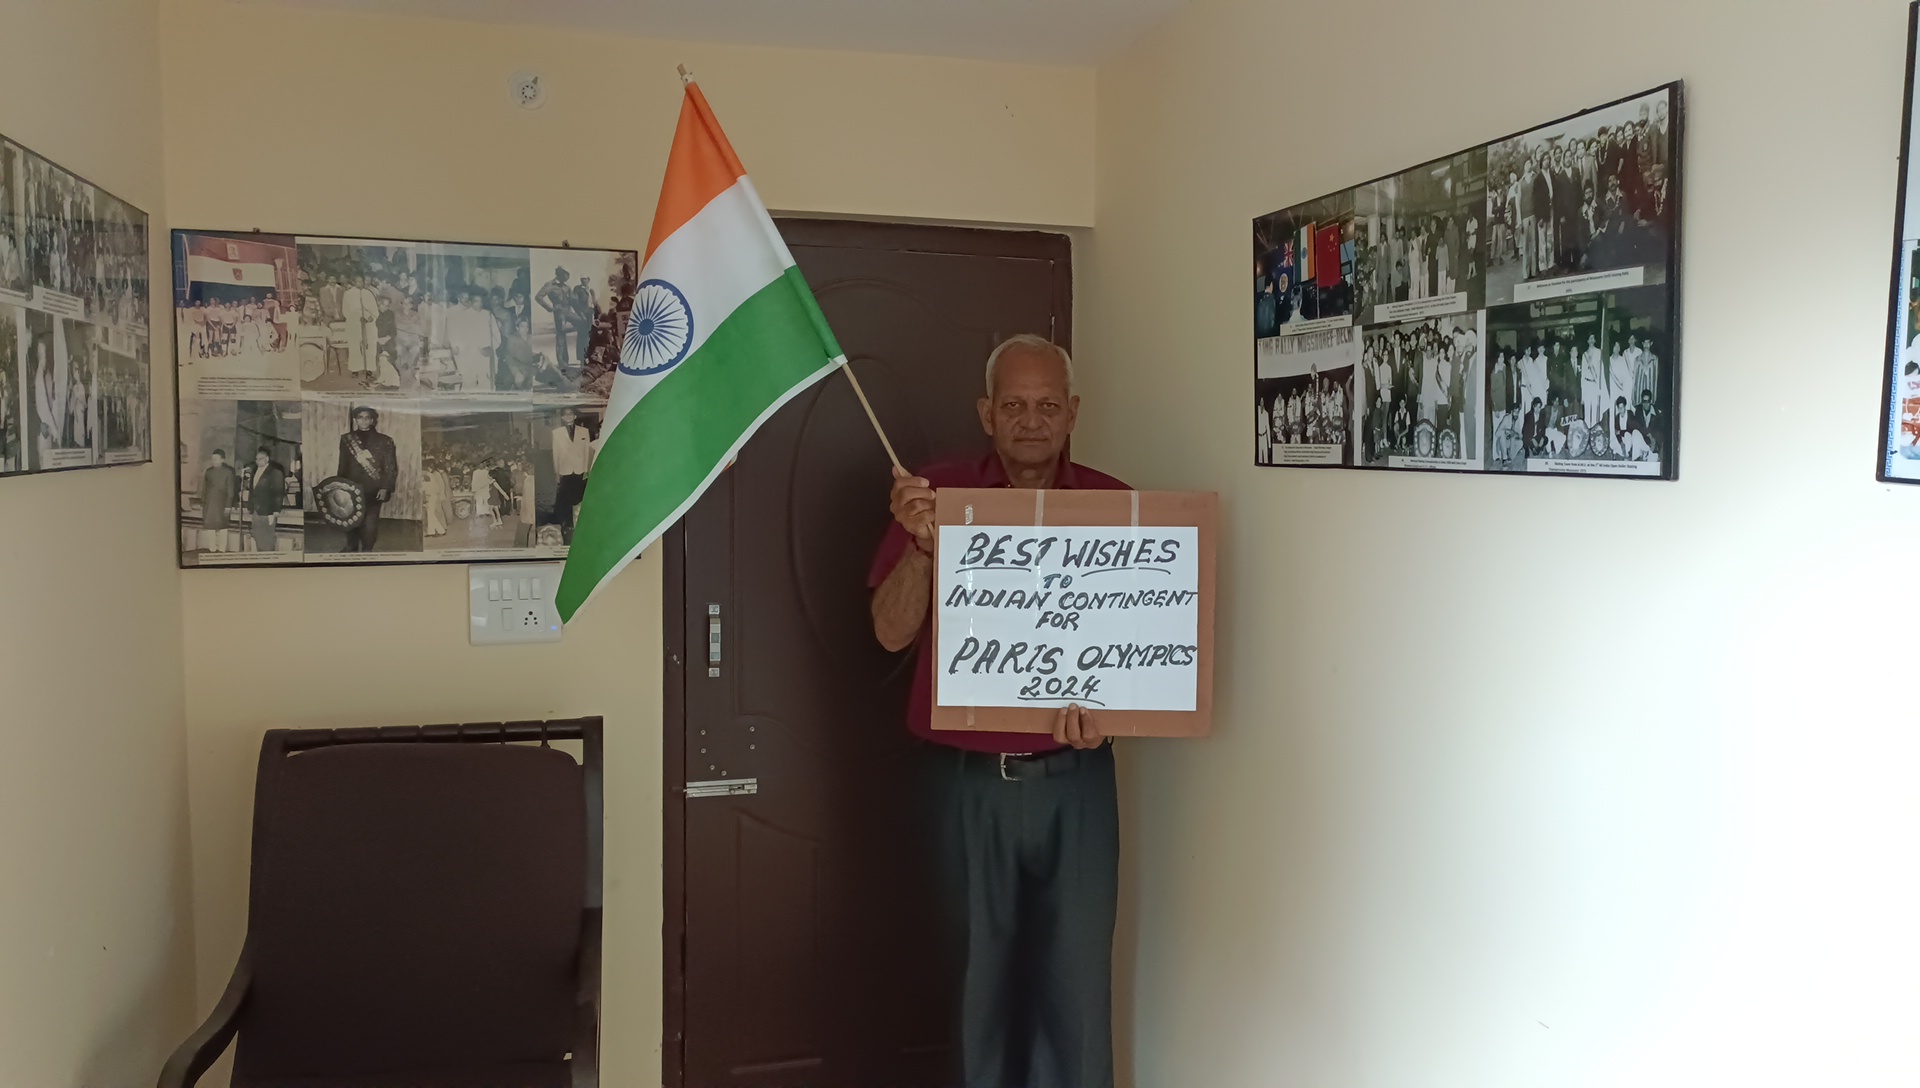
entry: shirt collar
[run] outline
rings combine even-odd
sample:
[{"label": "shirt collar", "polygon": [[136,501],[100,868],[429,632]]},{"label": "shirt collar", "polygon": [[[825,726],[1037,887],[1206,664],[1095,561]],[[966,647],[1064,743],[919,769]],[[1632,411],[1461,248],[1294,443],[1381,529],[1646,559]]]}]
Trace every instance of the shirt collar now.
[{"label": "shirt collar", "polygon": [[[1011,481],[996,451],[989,450],[978,465],[980,487],[1012,487]],[[1076,466],[1070,459],[1068,450],[1063,450],[1056,467],[1054,489],[1078,489]]]}]

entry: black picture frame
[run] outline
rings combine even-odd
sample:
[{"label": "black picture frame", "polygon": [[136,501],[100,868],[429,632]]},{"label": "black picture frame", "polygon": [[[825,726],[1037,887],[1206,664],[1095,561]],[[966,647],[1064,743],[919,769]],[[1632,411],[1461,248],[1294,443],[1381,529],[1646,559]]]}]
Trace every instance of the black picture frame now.
[{"label": "black picture frame", "polygon": [[[1680,460],[1680,368],[1685,106],[1684,85],[1677,79],[1253,219],[1255,465],[1648,480],[1677,480]],[[1550,204],[1545,225],[1526,213],[1543,191]],[[1515,167],[1541,163],[1537,189]]]},{"label": "black picture frame", "polygon": [[[0,478],[149,464],[153,459],[151,220],[146,210],[19,142],[0,134]],[[86,361],[74,367],[76,338]],[[106,392],[111,365],[114,391]]]},{"label": "black picture frame", "polygon": [[[311,456],[306,428],[309,405],[325,406],[324,414],[350,420],[362,407],[389,410],[397,417],[418,416],[422,433],[415,436],[412,453],[424,478],[426,419],[464,421],[485,428],[495,416],[552,415],[572,407],[589,435],[604,411],[624,323],[638,279],[640,253],[632,248],[460,241],[432,239],[178,228],[171,231],[172,290],[167,298],[176,306],[174,407],[179,454],[175,459],[177,565],[182,569],[319,568],[554,561],[565,559],[566,544],[532,546],[427,546],[427,524],[413,546],[383,547],[351,555],[332,550],[317,552],[307,547],[315,516],[313,491],[339,474],[315,471],[308,460],[288,475],[297,480],[299,525],[286,531],[299,534],[299,547],[262,556],[257,538],[248,544],[249,528],[222,523],[218,531],[234,534],[234,549],[209,556],[205,546],[204,503],[196,519],[191,502],[201,489],[188,490],[189,461],[198,472],[208,453],[197,448],[198,411],[210,405],[252,405],[299,404],[299,439],[288,442],[303,459]],[[400,388],[308,388],[315,377],[301,369],[303,343],[282,329],[276,351],[293,353],[287,373],[262,378],[249,393],[245,375],[211,375],[220,385],[207,387],[193,368],[211,360],[205,346],[213,337],[202,323],[196,344],[195,323],[186,319],[184,305],[205,300],[208,277],[193,270],[194,259],[239,256],[237,278],[274,277],[265,294],[285,298],[290,291],[300,299],[283,323],[290,328],[300,326],[300,307],[315,301],[299,259],[302,248],[337,251],[316,255],[326,261],[351,259],[367,266],[368,258],[350,251],[413,253],[458,271],[449,274],[443,266],[432,284],[458,294],[478,289],[478,269],[493,262],[497,273],[510,269],[513,260],[524,259],[526,276],[518,293],[527,304],[522,325],[534,325],[541,316],[532,309],[533,269],[574,264],[582,279],[590,275],[605,276],[606,288],[593,312],[607,320],[582,331],[571,381],[583,386],[590,371],[600,377],[599,392],[526,388],[496,389],[491,386],[507,365],[499,350],[506,342],[504,335],[484,367],[489,385],[483,390]],[[320,362],[329,381],[342,378],[335,345],[329,333]],[[538,480],[539,501],[551,504],[557,500],[551,471]],[[286,251],[289,266],[284,271],[255,255],[275,247]],[[400,374],[383,352],[378,364],[369,367],[369,375]],[[538,534],[552,528],[544,509],[528,522]],[[198,243],[235,246],[232,254],[194,250]],[[561,339],[557,320],[548,316],[547,339]],[[431,289],[423,272],[415,301],[425,298]],[[231,342],[236,338],[230,322],[220,322],[221,334]],[[259,331],[273,328],[271,317],[251,320]],[[396,442],[395,460],[403,463],[409,451]],[[281,527],[283,518],[296,507],[286,505],[274,516]],[[425,524],[427,495],[416,497]],[[259,434],[259,428],[243,428],[234,420],[233,431]],[[253,331],[251,336],[273,338],[273,332]],[[408,276],[420,271],[408,257]],[[189,531],[201,547],[189,547]],[[588,364],[589,340],[595,361]],[[383,281],[382,292],[395,285]],[[297,331],[312,334],[312,326]]]},{"label": "black picture frame", "polygon": [[[1910,193],[1915,116],[1916,65],[1920,60],[1915,44],[1920,41],[1920,2],[1909,6],[1898,178],[1895,207],[1886,350],[1876,452],[1875,479],[1885,483],[1920,484],[1920,361],[1913,349],[1916,309],[1920,302],[1920,285],[1913,280],[1920,267],[1914,255],[1920,248],[1920,238],[1909,237],[1910,230],[1920,226],[1920,211]],[[1904,372],[1910,365],[1917,369],[1912,376]],[[1903,432],[1911,438],[1903,443]]]}]

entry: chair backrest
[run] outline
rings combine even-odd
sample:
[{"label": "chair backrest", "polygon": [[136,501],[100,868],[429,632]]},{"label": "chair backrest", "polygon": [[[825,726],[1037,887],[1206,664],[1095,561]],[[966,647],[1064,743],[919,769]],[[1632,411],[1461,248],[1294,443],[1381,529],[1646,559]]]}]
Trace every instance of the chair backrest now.
[{"label": "chair backrest", "polygon": [[236,1083],[444,1068],[559,1062],[571,1046],[584,909],[598,904],[597,816],[599,721],[591,718],[588,767],[553,747],[461,742],[475,737],[425,730],[274,732],[263,745],[256,799],[248,941],[254,982],[239,1022]]}]

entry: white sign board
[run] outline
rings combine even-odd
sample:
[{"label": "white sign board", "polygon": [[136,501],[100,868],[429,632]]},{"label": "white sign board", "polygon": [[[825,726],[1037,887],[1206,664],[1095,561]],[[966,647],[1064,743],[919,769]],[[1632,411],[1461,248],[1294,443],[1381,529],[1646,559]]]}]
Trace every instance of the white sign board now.
[{"label": "white sign board", "polygon": [[1198,679],[1199,559],[1197,526],[1008,526],[946,525],[940,526],[936,591],[939,657],[936,663],[936,702],[943,706],[1081,706],[1122,710],[1195,711]]}]

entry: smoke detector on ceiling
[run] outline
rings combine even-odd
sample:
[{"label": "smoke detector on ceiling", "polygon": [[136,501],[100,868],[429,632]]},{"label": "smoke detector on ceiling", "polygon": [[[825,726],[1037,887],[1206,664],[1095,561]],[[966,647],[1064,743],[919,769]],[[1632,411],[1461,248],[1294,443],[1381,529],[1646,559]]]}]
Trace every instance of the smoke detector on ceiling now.
[{"label": "smoke detector on ceiling", "polygon": [[512,101],[521,108],[531,110],[540,108],[544,103],[546,93],[543,80],[538,73],[530,71],[517,71],[509,78],[509,91]]}]

